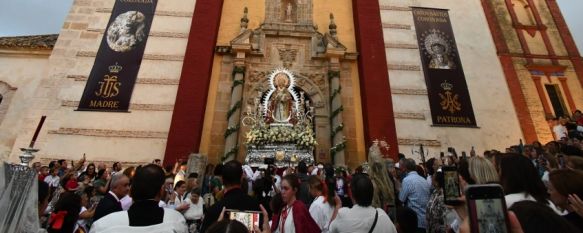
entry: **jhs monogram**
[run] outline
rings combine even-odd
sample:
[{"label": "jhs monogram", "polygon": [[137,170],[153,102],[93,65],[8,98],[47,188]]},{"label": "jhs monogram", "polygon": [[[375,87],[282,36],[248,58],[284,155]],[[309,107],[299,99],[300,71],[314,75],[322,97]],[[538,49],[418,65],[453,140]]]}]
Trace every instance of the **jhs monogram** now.
[{"label": "jhs monogram", "polygon": [[104,75],[104,79],[102,81],[98,82],[100,86],[98,91],[95,92],[96,95],[100,97],[107,98],[114,97],[118,95],[119,93],[119,87],[121,86],[121,82],[118,82],[118,77],[114,75]]}]

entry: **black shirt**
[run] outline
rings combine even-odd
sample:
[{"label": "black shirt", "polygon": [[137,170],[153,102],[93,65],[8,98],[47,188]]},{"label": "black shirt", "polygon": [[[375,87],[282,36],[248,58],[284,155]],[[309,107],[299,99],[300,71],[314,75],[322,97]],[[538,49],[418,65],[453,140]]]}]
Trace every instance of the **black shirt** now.
[{"label": "black shirt", "polygon": [[564,216],[563,217],[582,232],[583,232],[583,218],[580,216],[575,212],[572,212]]},{"label": "black shirt", "polygon": [[95,215],[94,213],[93,220],[94,222],[103,217],[111,213],[123,210],[120,202],[110,193],[106,193],[105,195],[100,201],[97,206],[95,210]]},{"label": "black shirt", "polygon": [[246,194],[241,188],[234,188],[225,192],[223,199],[211,206],[208,211],[205,215],[200,232],[205,232],[207,228],[211,225],[216,222],[224,206],[227,209],[234,209],[244,211],[259,211],[259,205],[257,201],[251,197]]}]

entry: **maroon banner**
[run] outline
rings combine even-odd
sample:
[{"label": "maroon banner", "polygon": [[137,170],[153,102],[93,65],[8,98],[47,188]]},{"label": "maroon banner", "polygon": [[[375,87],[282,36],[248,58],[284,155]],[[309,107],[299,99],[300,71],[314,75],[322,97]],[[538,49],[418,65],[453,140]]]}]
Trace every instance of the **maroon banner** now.
[{"label": "maroon banner", "polygon": [[129,104],[137,76],[143,56],[145,47],[158,0],[116,0],[108,25],[105,31],[92,69],[85,87],[85,89],[77,110],[84,111],[108,111],[127,112],[129,108]]},{"label": "maroon banner", "polygon": [[413,7],[412,9],[424,74],[427,86],[433,125],[438,126],[476,127],[475,118],[464,74],[447,10],[440,9],[422,8]]}]

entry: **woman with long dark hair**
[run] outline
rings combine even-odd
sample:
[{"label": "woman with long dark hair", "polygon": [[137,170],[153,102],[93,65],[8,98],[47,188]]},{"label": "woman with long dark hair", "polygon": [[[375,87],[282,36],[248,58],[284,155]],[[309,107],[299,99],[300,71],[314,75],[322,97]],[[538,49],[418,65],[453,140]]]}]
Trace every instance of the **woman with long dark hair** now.
[{"label": "woman with long dark hair", "polygon": [[524,156],[517,154],[509,154],[501,158],[500,165],[500,178],[501,184],[506,194],[505,198],[507,206],[510,208],[514,203],[525,200],[538,202],[539,203],[548,206],[560,215],[560,212],[550,200],[545,186],[540,178],[537,170],[531,161],[531,160]]},{"label": "woman with long dark hair", "polygon": [[562,216],[580,230],[583,232],[583,216],[578,215],[573,204],[573,199],[569,200],[575,196],[579,197],[583,197],[583,172],[576,170],[563,169],[552,171],[549,176],[549,181],[550,179],[548,190],[552,202],[568,212],[569,214]]},{"label": "woman with long dark hair", "polygon": [[88,177],[88,181],[92,183],[96,178],[97,174],[96,173],[96,168],[94,164],[93,163],[89,163],[86,168],[84,172],[82,172],[79,176],[79,180],[83,180]]},{"label": "woman with long dark hair", "polygon": [[432,176],[432,182],[433,190],[428,203],[426,211],[426,217],[428,233],[442,233],[446,232],[446,224],[445,222],[447,211],[444,201],[443,184],[444,180],[444,176],[443,171],[439,170],[434,172]]},{"label": "woman with long dark hair", "polygon": [[49,219],[49,224],[46,230],[50,233],[73,233],[78,219],[81,208],[81,197],[73,192],[66,192],[61,194],[55,206],[54,210]]},{"label": "woman with long dark hair", "polygon": [[189,205],[186,200],[187,199],[186,194],[186,182],[181,180],[176,183],[176,184],[174,188],[174,192],[171,196],[169,203],[170,206],[174,206],[174,209],[182,213],[188,209]]},{"label": "woman with long dark hair", "polygon": [[265,207],[267,212],[268,212],[268,216],[272,217],[272,211],[269,204],[270,204],[271,198],[270,194],[272,190],[273,183],[271,175],[269,171],[270,170],[267,170],[264,176],[254,181],[252,186],[253,192],[253,196],[257,201],[257,202]]},{"label": "woman with long dark hair", "polygon": [[[339,208],[341,204],[339,198],[335,194],[335,184],[331,182],[325,182],[321,180],[318,176],[311,176],[308,181],[310,189],[310,193],[313,198],[315,198],[309,208],[310,215],[318,225],[323,233],[328,232],[329,224],[333,219],[335,210]],[[333,177],[331,181],[334,181]]]},{"label": "woman with long dark hair", "polygon": [[285,204],[280,214],[273,214],[272,220],[271,231],[279,233],[317,233],[322,232],[320,228],[312,218],[305,205],[296,198],[300,187],[299,177],[294,174],[290,174],[283,177],[281,188],[282,199]]}]

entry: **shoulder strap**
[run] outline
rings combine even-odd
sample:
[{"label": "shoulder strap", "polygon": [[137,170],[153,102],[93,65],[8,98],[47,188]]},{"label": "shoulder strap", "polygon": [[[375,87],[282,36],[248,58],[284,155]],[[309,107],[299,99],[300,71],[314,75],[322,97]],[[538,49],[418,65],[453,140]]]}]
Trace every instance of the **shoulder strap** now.
[{"label": "shoulder strap", "polygon": [[372,233],[374,229],[376,226],[378,218],[378,210],[375,211],[375,216],[374,221],[369,231],[369,233]]}]

